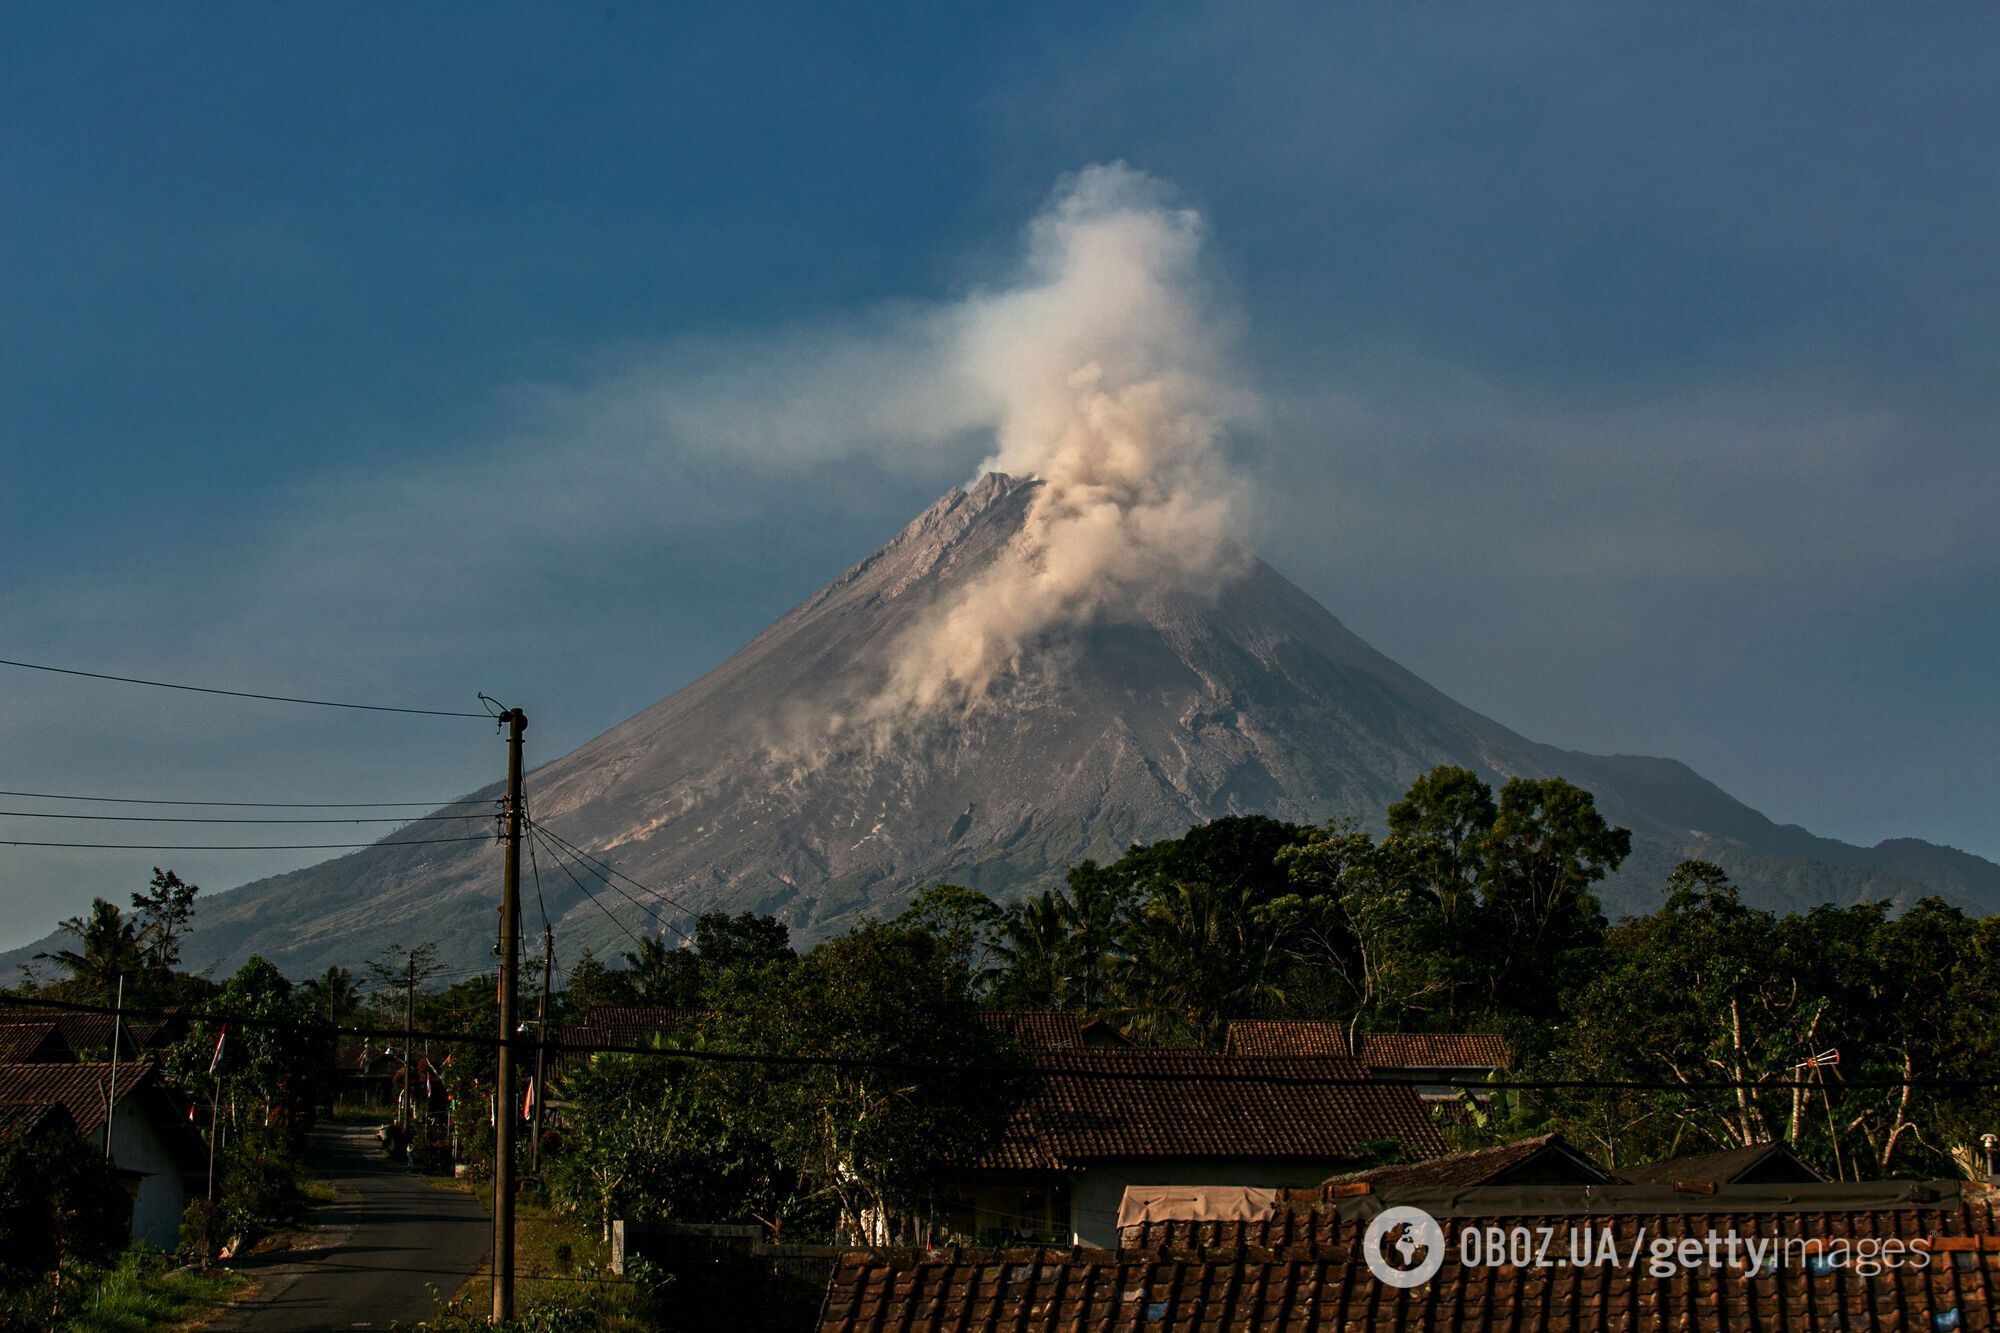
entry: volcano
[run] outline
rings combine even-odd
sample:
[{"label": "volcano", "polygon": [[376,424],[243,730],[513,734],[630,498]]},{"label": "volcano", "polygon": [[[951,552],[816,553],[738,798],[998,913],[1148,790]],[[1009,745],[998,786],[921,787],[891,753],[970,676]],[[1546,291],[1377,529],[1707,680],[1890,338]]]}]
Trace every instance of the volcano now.
[{"label": "volcano", "polygon": [[[2000,909],[2000,865],[1913,839],[1860,848],[1773,823],[1672,759],[1577,753],[1536,743],[1460,705],[1367,645],[1313,599],[1264,563],[1251,559],[1219,598],[1161,594],[1049,637],[982,700],[934,715],[845,723],[879,689],[891,655],[919,621],[965,588],[1016,539],[1040,483],[991,473],[970,489],[950,491],[879,551],[796,607],[712,672],[528,777],[529,811],[547,829],[630,877],[616,891],[583,874],[596,902],[544,850],[534,866],[564,952],[631,946],[604,908],[638,933],[710,908],[777,914],[807,943],[898,908],[918,887],[948,879],[1004,897],[1057,882],[1067,867],[1225,815],[1255,813],[1306,822],[1344,816],[1375,824],[1415,777],[1441,762],[1465,765],[1496,784],[1510,776],[1561,776],[1593,792],[1606,817],[1634,832],[1633,857],[1601,891],[1611,915],[1655,908],[1664,874],[1679,859],[1697,855],[1728,867],[1750,901],[1774,909],[1935,893],[1982,912]],[[449,965],[489,962],[500,855],[491,843],[459,847],[379,846],[209,898],[188,947],[191,963],[230,963],[261,953],[295,976],[374,957],[390,944],[438,940]]]}]

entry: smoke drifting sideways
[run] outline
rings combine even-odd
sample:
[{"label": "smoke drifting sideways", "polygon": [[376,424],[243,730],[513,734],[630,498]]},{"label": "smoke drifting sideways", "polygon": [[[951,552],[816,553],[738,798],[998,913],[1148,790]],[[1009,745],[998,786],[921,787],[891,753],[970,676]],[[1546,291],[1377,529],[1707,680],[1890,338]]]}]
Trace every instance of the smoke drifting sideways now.
[{"label": "smoke drifting sideways", "polygon": [[1166,184],[1121,164],[1093,166],[1060,183],[1047,209],[1030,225],[1024,266],[1015,285],[970,297],[952,311],[947,343],[953,370],[992,416],[998,445],[980,469],[1041,480],[1019,535],[995,561],[893,645],[886,682],[862,715],[878,727],[900,719],[975,706],[1034,649],[1070,627],[1136,614],[1146,596],[1166,593],[1217,596],[1248,560],[1238,537],[1245,495],[1223,452],[1227,430],[1255,415],[1257,403],[1228,370],[1226,323],[1215,314],[1200,268],[1205,225],[1197,212],[1172,206]]}]

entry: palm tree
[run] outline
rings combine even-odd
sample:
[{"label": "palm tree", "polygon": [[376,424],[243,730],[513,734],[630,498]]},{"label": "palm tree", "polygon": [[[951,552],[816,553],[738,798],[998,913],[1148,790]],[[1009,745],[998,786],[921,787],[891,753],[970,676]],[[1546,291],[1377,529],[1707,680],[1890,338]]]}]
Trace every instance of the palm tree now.
[{"label": "palm tree", "polygon": [[304,989],[310,993],[314,1009],[330,1026],[337,1026],[356,1013],[361,1003],[361,989],[349,970],[343,967],[331,966],[319,977],[304,982]]},{"label": "palm tree", "polygon": [[1276,939],[1266,912],[1253,903],[1242,887],[1205,880],[1176,880],[1158,888],[1137,918],[1132,960],[1123,977],[1123,987],[1139,1028],[1157,1041],[1191,1037],[1205,1045],[1217,1045],[1229,1018],[1254,1013],[1284,996],[1272,979]]},{"label": "palm tree", "polygon": [[89,915],[63,920],[58,927],[78,940],[81,949],[38,954],[38,958],[54,961],[68,973],[63,985],[75,999],[84,1002],[109,1003],[116,994],[119,977],[136,977],[143,971],[145,959],[136,922],[127,918],[115,904],[101,898],[94,899]]},{"label": "palm tree", "polygon": [[1019,901],[1005,911],[1000,920],[993,950],[1000,962],[998,990],[1005,1004],[1034,1008],[1062,1008],[1064,961],[1069,931],[1061,900],[1051,891]]}]

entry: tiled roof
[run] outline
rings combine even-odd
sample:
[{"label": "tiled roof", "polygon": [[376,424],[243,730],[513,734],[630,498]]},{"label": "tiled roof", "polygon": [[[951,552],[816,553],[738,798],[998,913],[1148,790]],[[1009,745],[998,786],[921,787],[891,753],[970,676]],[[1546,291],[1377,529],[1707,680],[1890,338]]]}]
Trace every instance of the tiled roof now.
[{"label": "tiled roof", "polygon": [[1540,1183],[1585,1184],[1614,1184],[1614,1178],[1556,1134],[1548,1134],[1512,1143],[1415,1163],[1385,1166],[1331,1177],[1314,1193],[1320,1198],[1333,1198],[1363,1184],[1377,1192],[1405,1188],[1466,1187],[1488,1185],[1531,1178]]},{"label": "tiled roof", "polygon": [[1337,1082],[1365,1077],[1354,1061],[1337,1059],[1249,1059],[1200,1050],[1127,1048],[1042,1052],[1035,1063],[1046,1072],[1013,1109],[997,1147],[981,1165],[1004,1169],[1063,1169],[1091,1161],[1136,1157],[1193,1158],[1245,1157],[1324,1160],[1361,1156],[1382,1140],[1399,1140],[1407,1156],[1438,1157],[1447,1150],[1421,1102],[1410,1088]]},{"label": "tiled roof", "polygon": [[1111,1024],[1079,1015],[1047,1010],[1023,1010],[1019,1011],[984,1011],[978,1017],[988,1027],[1004,1034],[1025,1050],[1033,1052],[1078,1049],[1088,1047],[1117,1047],[1131,1044]]},{"label": "tiled roof", "polygon": [[1495,1034],[1401,1033],[1371,1033],[1360,1036],[1359,1058],[1369,1069],[1474,1068],[1511,1068],[1511,1057],[1503,1038]]},{"label": "tiled roof", "polygon": [[45,1021],[37,1023],[0,1023],[0,1063],[45,1062],[75,1062],[76,1053],[54,1022]]},{"label": "tiled roof", "polygon": [[[1678,1267],[1668,1276],[1625,1264],[1468,1266],[1459,1262],[1461,1227],[1558,1226],[1566,1259],[1568,1217],[1444,1219],[1445,1262],[1432,1280],[1403,1291],[1373,1278],[1360,1255],[1365,1222],[1323,1215],[1311,1241],[1277,1248],[1007,1251],[963,1255],[847,1255],[834,1270],[822,1308],[821,1333],[892,1329],[920,1333],[965,1329],[1244,1331],[1251,1333],[1358,1333],[1362,1330],[1536,1330],[1548,1333],[1663,1333],[1667,1330],[1769,1329],[1990,1330],[2000,1315],[2000,1239],[1991,1193],[1950,1206],[1822,1212],[1594,1215],[1591,1231],[1608,1230],[1618,1247],[1735,1231],[1742,1238],[1814,1240],[1827,1247],[1754,1278],[1740,1268]],[[1869,1277],[1826,1263],[1838,1243],[1890,1238],[1909,1244],[1947,1238],[1920,1269],[1912,1261]]]},{"label": "tiled roof", "polygon": [[647,1046],[656,1037],[662,1034],[683,1032],[697,1025],[705,1017],[703,1011],[659,1006],[625,1006],[593,1005],[587,1010],[584,1022],[561,1029],[561,1039],[565,1042],[622,1046]]},{"label": "tiled roof", "polygon": [[74,1122],[66,1108],[60,1102],[47,1101],[43,1102],[0,1102],[0,1139],[12,1139],[34,1134],[53,1122],[74,1129]]},{"label": "tiled roof", "polygon": [[1620,1168],[1619,1178],[1633,1183],[1690,1184],[1718,1187],[1750,1180],[1767,1183],[1823,1180],[1821,1175],[1783,1143],[1763,1143],[1740,1148]]},{"label": "tiled roof", "polygon": [[[60,1103],[67,1109],[80,1132],[87,1136],[100,1131],[104,1124],[110,1068],[109,1063],[0,1063],[0,1103]],[[156,1067],[151,1061],[137,1060],[118,1065],[116,1100],[121,1100],[152,1080]]]},{"label": "tiled roof", "polygon": [[[0,1024],[28,1024],[55,1023],[74,1052],[81,1056],[108,1055],[117,1019],[113,1014],[88,1013],[40,1008],[13,1007],[0,1009]],[[129,1021],[124,1024],[120,1050],[121,1058],[137,1054],[138,1048]]]},{"label": "tiled roof", "polygon": [[1239,1020],[1230,1022],[1227,1029],[1225,1049],[1228,1054],[1248,1056],[1348,1056],[1350,1051],[1345,1028],[1341,1023],[1319,1020],[1299,1021]]}]

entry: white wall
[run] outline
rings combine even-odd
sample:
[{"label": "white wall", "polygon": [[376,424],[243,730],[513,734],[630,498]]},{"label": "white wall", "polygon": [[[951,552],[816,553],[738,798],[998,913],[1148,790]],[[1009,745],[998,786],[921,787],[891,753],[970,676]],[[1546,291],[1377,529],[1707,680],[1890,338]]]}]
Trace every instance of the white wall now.
[{"label": "white wall", "polygon": [[171,1252],[177,1243],[186,1198],[181,1165],[152,1127],[151,1119],[137,1097],[129,1097],[118,1104],[113,1124],[112,1159],[120,1169],[146,1173],[140,1183],[132,1218],[132,1239],[149,1241]]},{"label": "white wall", "polygon": [[1071,1178],[1071,1243],[1093,1248],[1114,1249],[1118,1243],[1117,1217],[1126,1185],[1244,1186],[1262,1188],[1315,1186],[1337,1171],[1351,1169],[1351,1164],[1335,1161],[1275,1161],[1268,1159],[1210,1159],[1183,1161],[1143,1160],[1117,1160],[1092,1165]]}]

